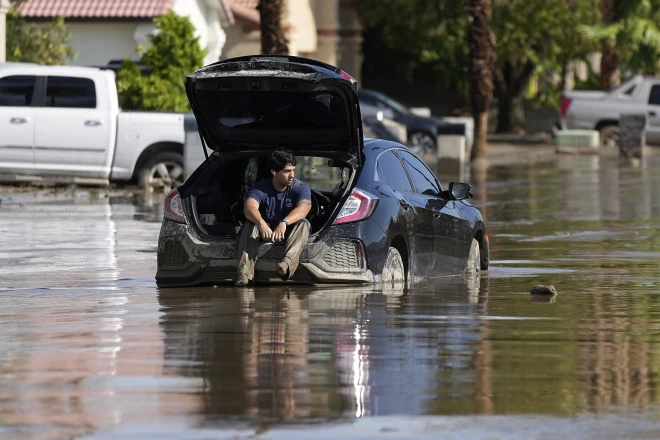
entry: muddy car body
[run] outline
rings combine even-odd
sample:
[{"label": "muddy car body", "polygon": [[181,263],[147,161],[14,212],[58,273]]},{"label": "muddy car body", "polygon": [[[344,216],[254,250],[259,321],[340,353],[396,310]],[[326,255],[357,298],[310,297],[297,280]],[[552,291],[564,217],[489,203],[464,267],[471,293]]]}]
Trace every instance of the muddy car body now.
[{"label": "muddy car body", "polygon": [[[464,200],[471,196],[468,183],[452,183],[446,191],[427,167],[406,147],[395,142],[362,138],[356,83],[349,75],[332,66],[304,58],[255,56],[225,60],[203,68],[186,78],[186,89],[203,141],[213,152],[180,188],[171,192],[165,199],[165,213],[158,244],[158,269],[156,279],[159,286],[178,286],[230,282],[235,280],[238,261],[236,239],[243,216],[243,197],[252,184],[270,175],[266,157],[278,146],[285,146],[297,156],[296,177],[306,182],[312,190],[312,208],[307,218],[311,224],[311,235],[302,256],[299,269],[288,282],[306,283],[403,281],[486,269],[488,265],[488,242],[485,225],[478,210]],[[283,243],[262,243],[255,269],[255,282],[281,282],[274,269],[285,251]]]}]

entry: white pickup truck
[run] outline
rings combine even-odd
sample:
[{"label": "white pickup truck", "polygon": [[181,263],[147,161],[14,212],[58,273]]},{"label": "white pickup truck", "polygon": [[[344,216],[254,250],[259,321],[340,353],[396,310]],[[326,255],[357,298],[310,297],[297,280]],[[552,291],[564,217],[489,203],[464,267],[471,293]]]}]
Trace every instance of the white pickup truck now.
[{"label": "white pickup truck", "polygon": [[646,141],[653,144],[660,144],[660,77],[651,77],[635,76],[608,92],[592,91],[577,91],[565,92],[562,97],[560,113],[562,126],[569,129],[582,129],[599,130],[602,145],[618,145],[619,135],[618,122],[621,114],[630,113],[647,114],[647,122]]},{"label": "white pickup truck", "polygon": [[69,182],[86,182],[135,181],[149,190],[178,186],[183,180],[183,147],[185,134],[182,114],[151,112],[122,112],[119,107],[115,78],[113,71],[94,68],[61,66],[44,66],[20,63],[0,63],[0,174],[4,180],[51,180]]}]

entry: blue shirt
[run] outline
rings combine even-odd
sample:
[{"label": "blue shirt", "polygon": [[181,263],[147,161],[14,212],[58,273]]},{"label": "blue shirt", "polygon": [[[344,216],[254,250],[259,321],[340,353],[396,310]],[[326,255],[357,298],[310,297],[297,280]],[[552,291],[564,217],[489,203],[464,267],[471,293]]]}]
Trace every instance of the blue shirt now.
[{"label": "blue shirt", "polygon": [[311,201],[311,191],[308,185],[294,178],[291,185],[287,186],[283,191],[279,191],[273,186],[272,179],[268,178],[254,184],[247,193],[246,199],[251,198],[255,200],[259,203],[259,211],[263,219],[273,228],[287,216],[297,205],[300,201],[305,200]]}]

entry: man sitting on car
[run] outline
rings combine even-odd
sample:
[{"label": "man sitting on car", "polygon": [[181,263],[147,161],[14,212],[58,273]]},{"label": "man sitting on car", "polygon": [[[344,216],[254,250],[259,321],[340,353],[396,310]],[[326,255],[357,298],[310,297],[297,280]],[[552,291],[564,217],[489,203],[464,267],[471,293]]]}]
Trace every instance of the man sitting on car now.
[{"label": "man sitting on car", "polygon": [[288,149],[279,148],[270,155],[271,177],[255,183],[248,192],[244,204],[244,214],[247,220],[242,227],[238,242],[239,260],[236,286],[246,286],[253,278],[260,240],[276,242],[286,240],[285,254],[282,260],[277,266],[277,272],[283,280],[289,279],[295,272],[298,266],[300,256],[307,242],[310,231],[310,223],[305,219],[311,208],[311,192],[308,185],[294,178],[296,158]]}]

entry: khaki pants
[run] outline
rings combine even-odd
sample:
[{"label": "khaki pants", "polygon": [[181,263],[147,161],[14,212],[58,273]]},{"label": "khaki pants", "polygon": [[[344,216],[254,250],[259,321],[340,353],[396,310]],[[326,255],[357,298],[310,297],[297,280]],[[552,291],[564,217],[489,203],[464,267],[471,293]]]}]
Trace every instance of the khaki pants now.
[{"label": "khaki pants", "polygon": [[[249,280],[254,279],[254,269],[257,258],[260,241],[260,236],[259,227],[250,221],[246,221],[243,226],[240,233],[237,246],[239,254],[238,273],[239,275],[243,273],[247,274]],[[302,219],[295,224],[287,228],[285,235],[285,255],[282,262],[287,263],[289,269],[288,274],[282,279],[286,280],[292,277],[296,270],[299,264],[299,258],[308,240],[311,226],[307,219]]]}]

